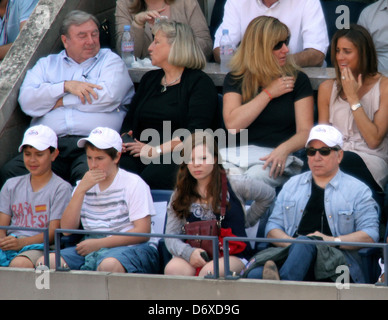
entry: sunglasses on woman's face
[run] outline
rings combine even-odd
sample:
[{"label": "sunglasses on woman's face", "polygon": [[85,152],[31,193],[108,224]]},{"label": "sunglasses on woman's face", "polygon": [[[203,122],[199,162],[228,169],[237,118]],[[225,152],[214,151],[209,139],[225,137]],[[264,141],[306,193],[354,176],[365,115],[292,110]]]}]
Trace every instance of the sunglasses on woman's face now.
[{"label": "sunglasses on woman's face", "polygon": [[310,147],[305,149],[306,151],[307,156],[315,156],[316,152],[318,151],[320,155],[324,156],[328,156],[331,152],[333,150],[337,151],[340,149],[337,147],[323,147],[319,149],[315,149],[315,148]]},{"label": "sunglasses on woman's face", "polygon": [[274,46],[273,50],[278,50],[282,48],[284,44],[287,46],[288,46],[290,40],[290,36],[288,36],[284,41],[280,41]]}]

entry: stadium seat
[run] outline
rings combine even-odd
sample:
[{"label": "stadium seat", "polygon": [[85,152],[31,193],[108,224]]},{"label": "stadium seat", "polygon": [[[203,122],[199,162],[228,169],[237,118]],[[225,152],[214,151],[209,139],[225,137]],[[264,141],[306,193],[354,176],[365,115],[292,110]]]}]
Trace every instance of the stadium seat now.
[{"label": "stadium seat", "polygon": [[[155,207],[156,215],[152,217],[152,225],[154,233],[163,234],[165,229],[167,206],[170,200],[171,196],[173,192],[172,190],[160,190],[156,189],[151,191],[151,193]],[[168,251],[165,245],[165,241],[163,238],[159,240],[158,248],[160,264],[159,273],[164,274],[164,268],[167,263],[172,257]]]}]

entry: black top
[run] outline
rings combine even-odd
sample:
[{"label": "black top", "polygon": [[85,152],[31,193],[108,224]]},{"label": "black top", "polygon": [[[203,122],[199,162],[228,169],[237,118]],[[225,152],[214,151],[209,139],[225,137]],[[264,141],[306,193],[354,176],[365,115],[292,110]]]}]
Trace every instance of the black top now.
[{"label": "black top", "polygon": [[311,196],[304,210],[303,215],[298,227],[297,235],[306,235],[318,231],[328,236],[332,235],[328,222],[324,206],[324,189],[315,184],[314,180],[312,180]]},{"label": "black top", "polygon": [[[188,129],[191,133],[198,129],[205,129],[209,128],[214,129],[213,126],[216,120],[217,100],[217,91],[212,79],[201,70],[185,69],[182,75],[180,83],[167,87],[166,91],[162,93],[162,88],[161,81],[165,72],[161,69],[148,71],[142,78],[140,82],[137,90],[129,106],[129,110],[122,126],[122,132],[127,132],[133,130],[135,138],[139,139],[142,132],[146,129],[153,129],[157,131],[161,138],[160,142],[154,141],[155,145],[171,140],[175,130],[180,129]],[[163,121],[168,121],[172,129],[167,132],[163,132]],[[142,140],[144,142],[152,142],[149,136],[148,141]]]},{"label": "black top", "polygon": [[[302,72],[298,72],[293,91],[271,100],[259,116],[252,122],[248,128],[248,144],[266,147],[275,148],[285,141],[291,138],[296,132],[295,107],[294,103],[299,100],[313,95],[313,90],[309,79],[306,74]],[[234,79],[232,75],[228,73],[225,78],[224,82],[223,93],[234,92],[242,95],[241,85],[241,81]],[[258,94],[263,90],[260,87]],[[237,137],[237,141],[241,140]]]}]

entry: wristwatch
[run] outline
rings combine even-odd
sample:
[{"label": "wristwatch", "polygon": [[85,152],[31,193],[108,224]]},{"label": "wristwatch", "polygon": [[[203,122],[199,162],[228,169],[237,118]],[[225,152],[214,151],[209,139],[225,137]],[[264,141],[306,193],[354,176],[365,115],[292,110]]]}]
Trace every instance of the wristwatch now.
[{"label": "wristwatch", "polygon": [[336,242],[341,242],[342,241],[339,237],[335,237],[334,240]]},{"label": "wristwatch", "polygon": [[351,105],[351,107],[352,111],[356,111],[358,108],[362,107],[361,103],[356,103],[358,104]]}]

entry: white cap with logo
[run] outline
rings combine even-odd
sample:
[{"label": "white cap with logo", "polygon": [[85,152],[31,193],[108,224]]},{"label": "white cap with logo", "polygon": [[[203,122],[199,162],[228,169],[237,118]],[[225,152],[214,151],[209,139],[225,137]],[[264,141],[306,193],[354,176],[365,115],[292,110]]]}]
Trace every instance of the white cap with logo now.
[{"label": "white cap with logo", "polygon": [[80,139],[77,144],[82,149],[85,145],[86,141],[88,141],[96,147],[100,149],[104,149],[115,148],[118,152],[122,152],[122,140],[118,132],[110,128],[104,127],[98,127],[93,129],[89,135],[89,137]]},{"label": "white cap with logo", "polygon": [[44,125],[38,125],[28,128],[26,131],[22,143],[19,147],[19,152],[23,151],[23,146],[27,145],[31,146],[40,151],[44,151],[50,147],[57,148],[57,136],[55,132],[50,128]]},{"label": "white cap with logo", "polygon": [[321,141],[327,145],[329,147],[331,147],[338,146],[342,148],[343,144],[343,137],[340,131],[338,130],[334,127],[329,125],[325,125],[321,124],[322,125],[317,125],[312,128],[310,132],[310,134],[306,143],[306,148],[309,143],[309,142],[313,140],[317,140]]}]

